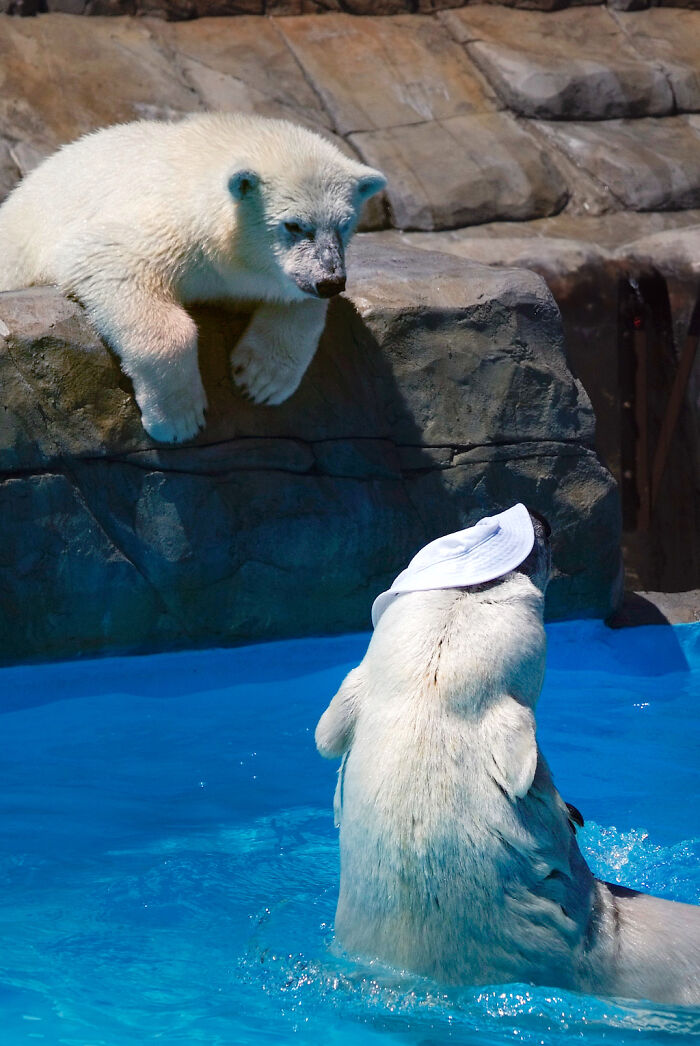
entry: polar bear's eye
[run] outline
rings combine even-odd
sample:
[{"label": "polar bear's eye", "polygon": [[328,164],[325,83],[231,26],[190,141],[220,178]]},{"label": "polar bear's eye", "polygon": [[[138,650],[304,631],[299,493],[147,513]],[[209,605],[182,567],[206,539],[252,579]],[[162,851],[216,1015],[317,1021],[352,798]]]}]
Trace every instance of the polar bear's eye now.
[{"label": "polar bear's eye", "polygon": [[285,222],[284,226],[287,232],[293,237],[298,239],[305,238],[313,240],[314,238],[314,234],[313,229],[305,228],[296,222]]}]

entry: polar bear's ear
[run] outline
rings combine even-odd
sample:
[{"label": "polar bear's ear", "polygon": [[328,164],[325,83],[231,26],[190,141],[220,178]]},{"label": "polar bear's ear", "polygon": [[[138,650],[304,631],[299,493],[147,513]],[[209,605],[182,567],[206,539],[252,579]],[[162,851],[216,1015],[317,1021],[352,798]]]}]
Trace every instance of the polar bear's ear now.
[{"label": "polar bear's ear", "polygon": [[348,674],[318,723],[315,733],[315,739],[318,751],[326,758],[336,758],[341,756],[351,747],[361,697],[362,683],[359,667]]},{"label": "polar bear's ear", "polygon": [[366,174],[359,179],[358,184],[358,191],[360,198],[364,201],[382,190],[386,185],[386,178],[379,171],[372,169],[368,169]]},{"label": "polar bear's ear", "polygon": [[532,786],[537,766],[538,754],[535,731],[535,721],[533,711],[506,695],[487,715],[483,724],[487,731],[486,742],[490,748],[492,759],[492,775],[497,784],[513,799],[524,797]]},{"label": "polar bear's ear", "polygon": [[230,176],[228,182],[228,189],[234,199],[239,200],[251,192],[258,186],[260,179],[258,174],[251,170],[247,169],[241,169],[233,172]]}]

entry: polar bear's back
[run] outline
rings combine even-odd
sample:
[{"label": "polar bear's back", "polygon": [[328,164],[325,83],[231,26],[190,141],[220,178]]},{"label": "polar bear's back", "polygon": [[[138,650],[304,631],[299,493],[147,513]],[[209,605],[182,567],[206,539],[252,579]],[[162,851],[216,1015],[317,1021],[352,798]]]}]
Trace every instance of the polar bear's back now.
[{"label": "polar bear's back", "polygon": [[340,800],[341,883],[335,930],[350,954],[375,955],[443,982],[472,983],[528,978],[553,983],[573,983],[589,908],[588,895],[593,885],[554,789],[544,760],[540,759],[534,792],[511,806],[490,778],[487,753],[472,742],[470,726],[450,715],[437,717],[428,710],[407,707],[401,716],[361,724],[340,776]]},{"label": "polar bear's back", "polygon": [[109,240],[111,231],[124,229],[135,244],[155,233],[162,241],[169,227],[181,228],[192,187],[205,172],[212,178],[212,150],[202,150],[201,130],[186,121],[180,124],[141,121],[115,126],[86,135],[52,154],[22,181],[0,209],[0,290],[50,281],[70,286],[65,269],[70,266],[72,244],[77,252],[86,238]]},{"label": "polar bear's back", "polygon": [[526,613],[529,581],[512,581],[513,601],[496,603],[450,590],[403,595],[403,604],[387,608],[360,671],[364,686],[351,747],[343,766],[339,791],[341,863],[341,884],[336,921],[337,936],[351,953],[376,955],[439,980],[466,983],[528,978],[553,983],[573,983],[594,881],[582,860],[563,805],[540,753],[531,790],[516,799],[507,796],[494,773],[491,732],[501,705],[514,690],[536,696],[541,682],[545,640],[540,614]]},{"label": "polar bear's back", "polygon": [[179,249],[210,240],[226,240],[235,225],[235,209],[227,188],[228,176],[234,168],[249,166],[265,177],[284,171],[288,177],[292,172],[342,170],[351,164],[333,145],[312,132],[289,123],[244,115],[198,114],[177,122],[141,121],[117,125],[87,135],[53,153],[21,182],[0,208],[0,290],[53,281],[71,290],[70,268],[87,241],[109,243],[123,236],[129,249],[145,257],[154,250],[175,255]]}]

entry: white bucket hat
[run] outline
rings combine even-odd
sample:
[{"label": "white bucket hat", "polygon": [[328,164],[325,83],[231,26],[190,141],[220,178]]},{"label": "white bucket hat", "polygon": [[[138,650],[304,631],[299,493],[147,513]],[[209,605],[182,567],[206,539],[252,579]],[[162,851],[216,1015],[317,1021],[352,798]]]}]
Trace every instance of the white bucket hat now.
[{"label": "white bucket hat", "polygon": [[496,515],[485,517],[469,528],[440,537],[423,547],[397,577],[389,590],[382,592],[375,600],[372,607],[372,623],[375,628],[385,608],[399,595],[408,592],[471,586],[493,580],[513,570],[527,558],[534,544],[535,535],[530,514],[523,504],[519,503]]}]

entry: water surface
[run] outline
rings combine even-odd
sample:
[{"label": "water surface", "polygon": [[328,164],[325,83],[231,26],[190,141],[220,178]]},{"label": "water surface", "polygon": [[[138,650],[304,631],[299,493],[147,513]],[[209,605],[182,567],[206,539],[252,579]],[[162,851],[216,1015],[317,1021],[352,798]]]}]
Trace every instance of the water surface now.
[{"label": "water surface", "polygon": [[[435,1046],[439,1043],[646,1044],[700,1042],[700,1012],[605,1000],[519,984],[450,992],[417,978],[398,982],[388,971],[345,964],[329,952],[338,880],[337,834],[331,818],[335,765],[319,758],[312,743],[315,723],[347,671],[362,658],[367,635],[269,644],[237,649],[0,670],[0,1041],[5,1046],[41,1041],[54,1046],[133,1046],[137,1044],[328,1044],[332,1046]],[[700,625],[611,631],[595,621],[549,626],[549,669],[538,712],[538,736],[564,798],[576,804],[587,819],[580,845],[598,876],[674,899],[700,904]]]}]

